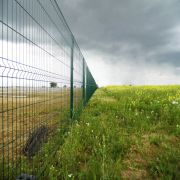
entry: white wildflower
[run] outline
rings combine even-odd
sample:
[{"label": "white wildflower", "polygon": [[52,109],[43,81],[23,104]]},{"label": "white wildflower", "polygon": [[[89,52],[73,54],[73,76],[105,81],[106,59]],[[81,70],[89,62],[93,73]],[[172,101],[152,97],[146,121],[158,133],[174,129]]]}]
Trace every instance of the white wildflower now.
[{"label": "white wildflower", "polygon": [[74,174],[69,174],[68,176],[70,179],[73,175]]},{"label": "white wildflower", "polygon": [[89,123],[86,123],[87,126],[89,126]]},{"label": "white wildflower", "polygon": [[174,105],[177,105],[179,103],[176,101],[172,101],[173,106]]},{"label": "white wildflower", "polygon": [[55,169],[53,165],[51,167],[50,165],[50,170],[54,171],[53,170]]}]

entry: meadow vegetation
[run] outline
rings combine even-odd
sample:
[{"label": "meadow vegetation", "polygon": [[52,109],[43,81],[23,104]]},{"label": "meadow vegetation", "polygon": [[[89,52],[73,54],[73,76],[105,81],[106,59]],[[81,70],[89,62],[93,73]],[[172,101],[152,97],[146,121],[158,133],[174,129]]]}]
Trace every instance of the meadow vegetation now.
[{"label": "meadow vegetation", "polygon": [[144,179],[180,179],[180,86],[110,86],[98,89],[79,118],[74,119],[72,125],[63,133],[62,144],[58,149],[54,157],[50,162],[46,170],[47,179]]},{"label": "meadow vegetation", "polygon": [[[56,151],[62,144],[64,134],[70,126],[69,115],[70,101],[70,92],[68,88],[44,88],[46,87],[38,88],[14,87],[10,87],[1,89],[0,90],[0,135],[0,180],[3,176],[7,179],[14,179],[22,173],[33,174],[39,178],[44,173],[46,166],[52,158]],[[82,108],[82,90],[77,87],[74,91],[74,117],[78,116],[79,112]]]},{"label": "meadow vegetation", "polygon": [[[67,91],[58,90],[54,91],[50,89],[48,92],[45,88],[41,90],[32,91],[24,90],[24,92],[20,92],[20,89],[16,90],[11,88],[8,92],[5,89],[3,97],[0,97],[0,110],[1,108],[0,117],[0,144],[3,148],[3,156],[8,156],[9,159],[16,159],[20,154],[24,145],[29,137],[30,134],[38,128],[43,125],[47,127],[51,131],[55,129],[59,124],[60,116],[62,116],[63,111],[67,110],[69,107],[69,92]],[[1,149],[0,154],[2,156],[2,151]],[[16,155],[14,151],[15,151],[16,149]]]}]

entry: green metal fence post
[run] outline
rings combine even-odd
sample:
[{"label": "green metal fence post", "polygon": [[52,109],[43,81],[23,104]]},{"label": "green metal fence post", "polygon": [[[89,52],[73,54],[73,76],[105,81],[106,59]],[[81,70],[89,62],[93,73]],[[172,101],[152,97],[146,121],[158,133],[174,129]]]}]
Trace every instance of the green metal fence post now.
[{"label": "green metal fence post", "polygon": [[74,64],[73,66],[74,62],[73,64],[74,49],[74,38],[72,35],[72,40],[71,55],[71,61],[70,76],[70,118],[72,119],[73,118],[74,110],[74,99],[73,84],[73,74]]},{"label": "green metal fence post", "polygon": [[88,74],[88,66],[86,66],[86,84],[87,82],[86,87],[86,92],[85,90],[86,95],[86,99],[85,100],[87,104],[88,98],[89,87]]},{"label": "green metal fence post", "polygon": [[86,99],[85,95],[85,91],[86,87],[85,82],[86,84],[85,79],[85,66],[86,68],[85,64],[85,60],[83,57],[83,93],[82,94],[83,98],[82,96],[83,100],[83,106],[85,106],[85,101],[86,103],[85,97]]}]

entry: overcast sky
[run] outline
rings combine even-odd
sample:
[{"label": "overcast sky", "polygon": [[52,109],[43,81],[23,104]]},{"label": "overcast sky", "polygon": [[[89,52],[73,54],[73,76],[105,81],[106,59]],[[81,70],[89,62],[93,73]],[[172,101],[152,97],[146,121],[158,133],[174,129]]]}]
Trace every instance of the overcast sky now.
[{"label": "overcast sky", "polygon": [[180,84],[180,4],[180,0],[58,0],[59,5],[77,41],[88,64],[99,86],[111,84],[127,84],[131,83],[136,84]]}]

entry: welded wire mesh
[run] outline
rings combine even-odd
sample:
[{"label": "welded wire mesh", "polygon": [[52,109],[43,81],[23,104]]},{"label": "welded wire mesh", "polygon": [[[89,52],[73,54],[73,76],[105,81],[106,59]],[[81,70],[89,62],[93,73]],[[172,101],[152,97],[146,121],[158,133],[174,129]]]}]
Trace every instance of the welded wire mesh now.
[{"label": "welded wire mesh", "polygon": [[[40,155],[43,147],[43,143],[47,138],[53,134],[54,130],[58,128],[67,115],[72,118],[82,105],[87,103],[97,87],[96,83],[93,78],[78,46],[61,12],[56,0],[0,0],[0,174],[0,179],[10,179],[18,176],[19,174],[28,172],[34,174],[43,167],[43,161],[35,161],[34,157]],[[56,150],[52,148],[52,152]],[[27,166],[27,161],[30,166]]]}]

